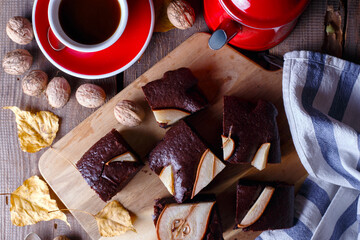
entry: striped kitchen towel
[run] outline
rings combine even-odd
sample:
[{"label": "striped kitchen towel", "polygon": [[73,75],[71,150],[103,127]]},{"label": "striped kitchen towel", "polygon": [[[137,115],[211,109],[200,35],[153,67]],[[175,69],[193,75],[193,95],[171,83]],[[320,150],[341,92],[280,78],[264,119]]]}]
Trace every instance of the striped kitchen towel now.
[{"label": "striped kitchen towel", "polygon": [[257,240],[278,239],[321,240],[334,239],[360,239],[360,203],[359,199],[360,187],[360,72],[360,66],[328,55],[305,51],[296,51],[285,54],[283,74],[283,95],[285,109],[295,147],[302,163],[310,175],[301,187],[295,201],[295,212],[294,227],[283,230],[266,231],[259,236]]}]

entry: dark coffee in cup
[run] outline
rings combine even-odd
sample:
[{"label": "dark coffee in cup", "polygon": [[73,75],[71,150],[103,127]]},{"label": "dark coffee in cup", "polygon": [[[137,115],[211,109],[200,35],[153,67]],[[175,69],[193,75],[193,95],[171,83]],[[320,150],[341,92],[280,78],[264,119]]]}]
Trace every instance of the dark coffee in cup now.
[{"label": "dark coffee in cup", "polygon": [[59,7],[59,12],[58,14],[61,27],[66,35],[71,39],[81,44],[90,45],[98,44],[104,42],[112,36],[118,28],[121,17],[121,8],[118,0],[61,0]]}]

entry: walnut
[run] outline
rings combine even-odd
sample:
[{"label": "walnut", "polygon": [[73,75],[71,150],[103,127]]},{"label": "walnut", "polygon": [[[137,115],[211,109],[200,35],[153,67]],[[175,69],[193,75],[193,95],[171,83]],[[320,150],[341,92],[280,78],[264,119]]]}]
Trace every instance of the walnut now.
[{"label": "walnut", "polygon": [[33,57],[32,56],[27,50],[23,49],[17,49],[15,50],[7,53],[4,58],[2,62],[2,66],[5,72],[12,75],[20,75],[24,74],[27,70],[29,70],[31,66],[33,61]]},{"label": "walnut", "polygon": [[85,107],[90,108],[96,108],[100,106],[105,103],[106,95],[103,89],[100,87],[94,84],[83,84],[77,89],[76,94],[76,98],[79,104]]},{"label": "walnut", "polygon": [[195,14],[194,10],[191,5],[187,2],[183,0],[174,0],[168,5],[167,12],[168,18],[170,21],[175,27],[183,30],[192,27],[195,21]]},{"label": "walnut", "polygon": [[142,121],[145,116],[145,113],[143,109],[139,105],[134,102],[128,100],[124,100],[119,102],[118,102],[114,109],[114,114],[117,121],[126,126],[132,127],[140,125]]},{"label": "walnut", "polygon": [[17,17],[14,17],[10,18],[6,26],[6,32],[9,38],[16,43],[21,45],[25,45],[29,43],[33,40],[34,36],[32,26],[29,20],[23,17],[15,16]]},{"label": "walnut", "polygon": [[39,96],[46,88],[48,81],[48,77],[46,73],[40,70],[33,70],[24,77],[22,81],[22,88],[24,93],[30,96]]},{"label": "walnut", "polygon": [[64,106],[68,101],[70,96],[71,90],[70,86],[67,80],[63,77],[54,77],[49,83],[47,87],[45,92],[49,105],[55,108],[60,108]]}]

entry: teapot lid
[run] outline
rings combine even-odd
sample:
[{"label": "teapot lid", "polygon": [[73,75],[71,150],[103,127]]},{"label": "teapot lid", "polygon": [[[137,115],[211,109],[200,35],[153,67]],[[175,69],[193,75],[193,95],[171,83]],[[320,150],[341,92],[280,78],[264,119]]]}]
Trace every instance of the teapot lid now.
[{"label": "teapot lid", "polygon": [[243,24],[251,27],[260,28],[270,28],[279,27],[284,25],[294,20],[303,12],[310,0],[220,0],[220,2],[223,7],[228,13],[232,17],[237,21]]}]

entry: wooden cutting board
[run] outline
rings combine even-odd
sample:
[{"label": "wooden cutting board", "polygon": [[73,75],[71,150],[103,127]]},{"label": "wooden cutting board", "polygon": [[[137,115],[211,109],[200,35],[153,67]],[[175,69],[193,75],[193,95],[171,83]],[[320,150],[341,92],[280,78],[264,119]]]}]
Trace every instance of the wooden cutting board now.
[{"label": "wooden cutting board", "polygon": [[[74,165],[90,147],[113,128],[118,129],[133,148],[143,158],[165,134],[165,130],[158,126],[145,100],[141,87],[150,81],[158,79],[167,71],[183,67],[189,67],[199,80],[199,86],[204,92],[211,104],[208,108],[188,118],[188,121],[209,144],[211,149],[220,157],[222,156],[221,143],[222,123],[222,96],[227,95],[235,95],[253,101],[262,98],[271,101],[277,106],[279,113],[278,122],[281,139],[282,163],[269,166],[261,172],[249,166],[235,166],[227,167],[203,192],[216,193],[223,224],[225,239],[251,239],[256,237],[260,232],[248,233],[243,233],[239,230],[233,230],[235,211],[235,186],[238,179],[245,176],[250,179],[274,181],[283,181],[299,185],[307,174],[300,162],[293,146],[283,107],[281,83],[282,75],[282,70],[273,72],[265,70],[227,45],[217,52],[209,49],[207,43],[210,35],[203,33],[198,33],[191,37],[85,120],[45,152],[40,159],[39,168],[42,175],[67,208],[82,210],[95,214],[106,205],[87,184]],[[112,239],[140,239],[149,240],[156,239],[152,216],[154,199],[169,196],[168,192],[156,175],[152,172],[146,164],[124,189],[113,198],[121,202],[134,216],[137,233],[130,232]],[[146,111],[145,121],[139,126],[134,128],[124,127],[117,122],[113,114],[113,109],[117,102],[126,99],[135,101],[143,106]],[[93,240],[100,238],[96,222],[92,217],[85,214],[74,211],[72,212]]]}]

